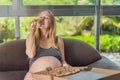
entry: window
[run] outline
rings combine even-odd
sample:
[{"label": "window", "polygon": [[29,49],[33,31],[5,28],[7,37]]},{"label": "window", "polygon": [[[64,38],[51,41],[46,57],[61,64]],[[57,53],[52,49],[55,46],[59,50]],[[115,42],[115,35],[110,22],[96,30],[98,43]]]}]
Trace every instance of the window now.
[{"label": "window", "polygon": [[95,0],[43,0],[45,1],[39,0],[23,0],[23,4],[26,5],[91,5],[95,4]]},{"label": "window", "polygon": [[108,0],[110,1],[105,0],[101,0],[101,4],[104,5],[120,5],[120,0]]},{"label": "window", "polygon": [[119,59],[120,55],[119,57],[120,53],[119,55],[120,47],[120,35],[119,37],[120,33],[120,16],[116,15],[118,16],[101,16],[101,21],[100,36],[100,49],[101,51],[99,52],[103,53],[101,54],[107,57],[119,65],[120,65],[119,61],[120,63],[120,57]]}]

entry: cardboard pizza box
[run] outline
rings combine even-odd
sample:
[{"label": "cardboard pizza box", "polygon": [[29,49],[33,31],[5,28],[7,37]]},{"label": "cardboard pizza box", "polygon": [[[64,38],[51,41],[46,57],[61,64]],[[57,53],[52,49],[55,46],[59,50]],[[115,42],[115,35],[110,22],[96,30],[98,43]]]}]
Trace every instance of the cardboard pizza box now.
[{"label": "cardboard pizza box", "polygon": [[34,79],[32,80],[69,80],[64,78],[59,77],[55,77],[54,75],[54,77],[49,75],[39,74],[32,74],[32,75]]},{"label": "cardboard pizza box", "polygon": [[101,73],[112,75],[115,74],[120,73],[120,70],[107,69],[99,68],[92,68],[92,70],[90,71]]}]

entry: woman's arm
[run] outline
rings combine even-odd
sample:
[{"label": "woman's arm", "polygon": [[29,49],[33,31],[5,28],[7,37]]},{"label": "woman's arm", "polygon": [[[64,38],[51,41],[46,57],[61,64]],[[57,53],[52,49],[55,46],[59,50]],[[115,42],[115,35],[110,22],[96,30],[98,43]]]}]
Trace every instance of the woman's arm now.
[{"label": "woman's arm", "polygon": [[26,40],[26,53],[29,58],[33,58],[35,56],[36,52],[35,38],[35,33],[36,23],[34,22],[32,22],[29,27],[29,33]]},{"label": "woman's arm", "polygon": [[65,59],[64,47],[64,43],[62,38],[58,37],[58,46],[60,53],[61,51],[61,56],[62,66],[65,67],[70,67],[69,63],[68,65]]},{"label": "woman's arm", "polygon": [[64,44],[62,38],[58,37],[58,48],[61,53],[61,59],[62,63],[63,63],[67,62],[65,60],[64,48]]}]

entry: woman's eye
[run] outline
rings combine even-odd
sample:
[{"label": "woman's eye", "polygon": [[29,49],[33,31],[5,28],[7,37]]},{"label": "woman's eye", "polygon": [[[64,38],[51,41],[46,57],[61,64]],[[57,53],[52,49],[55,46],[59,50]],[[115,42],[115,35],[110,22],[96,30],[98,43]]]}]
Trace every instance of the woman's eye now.
[{"label": "woman's eye", "polygon": [[41,19],[43,19],[43,17],[38,17]]},{"label": "woman's eye", "polygon": [[47,17],[45,17],[45,19],[50,19]]}]

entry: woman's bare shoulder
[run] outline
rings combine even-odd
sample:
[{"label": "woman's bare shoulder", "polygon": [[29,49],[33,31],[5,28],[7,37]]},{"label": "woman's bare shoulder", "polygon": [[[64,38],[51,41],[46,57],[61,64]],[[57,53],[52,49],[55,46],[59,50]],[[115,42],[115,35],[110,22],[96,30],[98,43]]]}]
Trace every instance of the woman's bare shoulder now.
[{"label": "woman's bare shoulder", "polygon": [[61,37],[57,37],[57,42],[58,48],[60,48],[64,47],[64,45],[63,38]]}]

